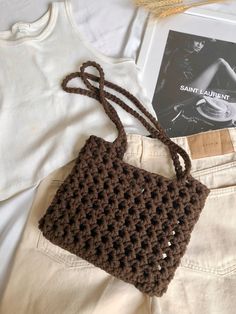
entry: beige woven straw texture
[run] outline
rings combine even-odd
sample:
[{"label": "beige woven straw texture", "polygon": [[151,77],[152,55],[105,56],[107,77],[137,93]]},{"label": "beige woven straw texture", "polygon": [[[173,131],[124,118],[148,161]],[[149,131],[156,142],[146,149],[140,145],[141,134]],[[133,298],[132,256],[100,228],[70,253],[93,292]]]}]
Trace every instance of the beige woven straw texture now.
[{"label": "beige woven straw texture", "polygon": [[145,8],[147,10],[151,13],[154,18],[158,18],[165,17],[175,14],[183,12],[189,8],[204,5],[219,2],[225,2],[222,0],[134,0],[136,6]]}]

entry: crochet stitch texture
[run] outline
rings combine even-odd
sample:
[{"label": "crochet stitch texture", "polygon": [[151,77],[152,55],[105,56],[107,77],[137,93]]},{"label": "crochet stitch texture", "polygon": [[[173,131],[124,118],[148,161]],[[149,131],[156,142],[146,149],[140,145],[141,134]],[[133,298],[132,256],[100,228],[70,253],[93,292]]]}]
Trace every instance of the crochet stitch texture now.
[{"label": "crochet stitch texture", "polygon": [[[63,88],[68,92],[77,92],[99,100],[103,105],[106,112],[117,126],[119,134],[116,140],[112,143],[93,135],[89,137],[80,152],[72,171],[58,189],[52,202],[39,222],[39,227],[45,237],[53,243],[84,259],[114,276],[128,283],[132,284],[141,291],[151,296],[161,296],[167,291],[168,285],[172,279],[189,242],[193,228],[197,221],[210,191],[207,187],[190,175],[191,162],[186,152],[169,139],[153,117],[146,110],[141,111],[147,116],[152,117],[155,127],[145,124],[152,136],[158,138],[168,146],[172,157],[176,172],[176,177],[170,179],[127,164],[122,159],[127,146],[127,139],[121,122],[114,109],[108,101],[109,97],[132,113],[131,109],[119,99],[104,91],[104,86],[110,85],[140,106],[139,102],[125,90],[105,80],[103,71],[97,63],[89,61],[81,65],[81,71],[69,75],[63,82]],[[88,89],[67,87],[67,83],[75,76],[80,76]],[[98,69],[100,76],[96,77],[84,71],[87,66],[93,66]],[[178,153],[185,160],[185,172],[179,162]],[[92,86],[88,79],[99,82],[99,87]],[[138,119],[143,121],[138,114]]]}]

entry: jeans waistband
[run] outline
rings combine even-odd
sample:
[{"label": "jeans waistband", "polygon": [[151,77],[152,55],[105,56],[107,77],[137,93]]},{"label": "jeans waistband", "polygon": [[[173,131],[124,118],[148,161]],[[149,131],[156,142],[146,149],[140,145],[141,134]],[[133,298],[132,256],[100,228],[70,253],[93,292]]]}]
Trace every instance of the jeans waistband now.
[{"label": "jeans waistband", "polygon": [[[167,146],[157,139],[155,139],[145,136],[137,134],[127,134],[127,138],[130,143],[132,143],[132,148],[128,148],[127,153],[131,153],[136,154],[140,152],[140,148],[142,147],[143,153],[151,155],[164,156],[169,156],[169,151]],[[227,135],[232,144],[232,148],[231,153],[236,152],[236,128],[230,128],[226,129],[216,130],[205,132],[203,136],[208,137],[208,136],[212,138],[212,136],[219,137],[219,134],[224,131],[227,131]],[[191,155],[191,139],[197,140],[201,137],[203,133],[198,134],[184,137],[171,138],[171,140],[183,148],[189,155],[191,159],[193,159]],[[218,154],[221,155],[223,154]],[[199,158],[194,158],[197,159]]]},{"label": "jeans waistband", "polygon": [[[214,197],[225,194],[231,194],[236,192],[236,135],[236,129],[227,129],[229,133],[229,137],[233,146],[233,152],[226,154],[222,154],[211,157],[208,157],[191,160],[192,164],[191,174],[197,179],[208,186],[211,190],[211,197]],[[128,145],[129,143],[126,154],[135,156],[133,157],[139,159],[141,167],[144,166],[146,170],[161,174],[167,177],[172,177],[175,173],[168,148],[161,142],[159,140],[136,134],[127,134]],[[184,148],[191,158],[191,154],[187,137],[172,138],[172,140],[180,146]],[[219,132],[217,131],[210,131],[212,136]],[[182,158],[180,158],[181,163],[184,167]]]}]

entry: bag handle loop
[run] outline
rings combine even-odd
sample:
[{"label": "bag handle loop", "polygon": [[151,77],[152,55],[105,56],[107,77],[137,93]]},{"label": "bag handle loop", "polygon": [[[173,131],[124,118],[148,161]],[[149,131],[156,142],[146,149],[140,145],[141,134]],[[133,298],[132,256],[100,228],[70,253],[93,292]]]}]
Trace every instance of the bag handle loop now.
[{"label": "bag handle loop", "polygon": [[[175,143],[169,138],[156,119],[145,108],[136,97],[121,87],[115,84],[105,80],[105,76],[102,67],[97,63],[93,61],[88,61],[83,63],[80,69],[80,72],[71,73],[64,78],[62,85],[63,90],[69,93],[75,93],[88,96],[97,100],[102,104],[106,113],[118,129],[118,136],[114,142],[114,145],[123,150],[123,155],[125,151],[127,143],[127,139],[124,127],[116,111],[113,107],[107,100],[108,99],[117,104],[140,121],[153,137],[158,139],[168,147],[175,167],[176,175],[178,179],[182,178],[185,179],[190,174],[191,166],[191,161],[188,155],[184,149]],[[150,120],[154,127],[141,115],[126,104],[118,97],[104,90],[105,86],[116,91],[124,96],[128,99]],[[78,87],[67,87],[68,82],[76,77],[80,77],[85,85],[89,89],[85,89]],[[100,75],[98,76],[85,72],[85,69],[90,66],[95,67]],[[179,159],[179,155],[184,159],[185,170],[183,170]],[[91,80],[99,83],[99,88],[93,85],[88,81]]]}]

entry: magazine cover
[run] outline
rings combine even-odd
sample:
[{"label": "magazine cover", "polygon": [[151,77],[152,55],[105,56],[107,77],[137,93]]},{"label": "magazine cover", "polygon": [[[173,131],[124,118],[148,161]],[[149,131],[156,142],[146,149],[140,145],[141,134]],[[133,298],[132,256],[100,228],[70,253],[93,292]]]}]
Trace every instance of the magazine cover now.
[{"label": "magazine cover", "polygon": [[210,130],[236,126],[236,44],[231,42],[170,30],[168,36],[152,102],[157,116],[160,123],[170,137],[184,136],[206,131]]}]

